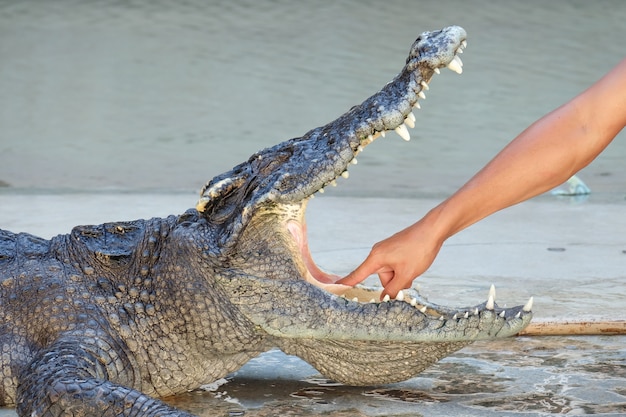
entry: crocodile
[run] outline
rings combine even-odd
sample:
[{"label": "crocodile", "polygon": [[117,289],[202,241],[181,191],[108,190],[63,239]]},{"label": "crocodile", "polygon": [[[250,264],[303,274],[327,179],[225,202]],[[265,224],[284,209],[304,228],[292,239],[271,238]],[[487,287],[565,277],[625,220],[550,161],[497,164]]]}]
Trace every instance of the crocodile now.
[{"label": "crocodile", "polygon": [[187,412],[168,405],[162,398],[191,390],[228,375],[259,354],[275,347],[306,360],[328,378],[349,385],[383,384],[409,379],[440,359],[476,340],[513,336],[529,324],[532,316],[532,299],[524,305],[503,309],[495,303],[495,290],[491,290],[485,303],[463,308],[441,307],[422,298],[414,289],[400,292],[395,299],[381,298],[380,287],[338,285],[339,276],[321,270],[314,264],[307,244],[305,214],[307,200],[348,173],[347,168],[371,141],[391,130],[408,140],[415,121],[413,110],[425,96],[430,79],[444,67],[461,74],[463,65],[458,55],[466,46],[466,32],[457,25],[421,34],[413,44],[402,71],[382,89],[329,124],[255,153],[245,162],[212,179],[203,188],[196,206],[179,215],[78,227],[48,240],[26,233],[0,232],[0,406],[15,406],[19,416],[99,415],[106,416],[189,416]]}]

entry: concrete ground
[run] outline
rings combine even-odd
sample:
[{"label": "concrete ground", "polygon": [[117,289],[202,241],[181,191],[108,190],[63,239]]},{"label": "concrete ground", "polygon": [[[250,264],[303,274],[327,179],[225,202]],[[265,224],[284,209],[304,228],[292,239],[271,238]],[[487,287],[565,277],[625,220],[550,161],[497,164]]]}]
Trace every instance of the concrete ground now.
[{"label": "concrete ground", "polygon": [[[476,343],[448,357],[414,379],[395,385],[353,388],[330,383],[303,361],[274,350],[255,359],[230,377],[204,390],[174,398],[169,401],[203,416],[323,415],[328,416],[502,416],[567,414],[626,415],[626,336],[518,337],[502,341]],[[474,305],[485,300],[490,284],[496,284],[499,305],[520,305],[534,295],[535,320],[626,320],[626,200],[592,195],[585,201],[545,196],[501,212],[449,239],[432,267],[415,282],[423,294],[437,304]],[[373,243],[412,223],[439,201],[432,199],[364,199],[321,196],[310,202],[307,218],[313,256],[322,268],[344,275],[364,259]],[[194,194],[26,194],[0,193],[0,228],[46,236],[68,232],[73,225],[169,215],[195,205]],[[0,409],[0,417],[15,415],[12,409]],[[374,286],[377,280],[372,276],[367,283]]]}]

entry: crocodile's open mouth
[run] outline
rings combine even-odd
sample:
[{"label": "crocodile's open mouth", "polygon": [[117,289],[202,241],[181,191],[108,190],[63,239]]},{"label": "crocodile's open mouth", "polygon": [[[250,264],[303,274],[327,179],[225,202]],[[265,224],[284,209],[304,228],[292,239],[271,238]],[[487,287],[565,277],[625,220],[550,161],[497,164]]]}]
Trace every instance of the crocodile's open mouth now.
[{"label": "crocodile's open mouth", "polygon": [[[460,75],[463,71],[463,64],[459,56],[467,46],[465,30],[454,26],[433,32],[425,32],[417,38],[412,47],[403,70],[379,91],[329,124],[311,130],[301,137],[292,139],[255,153],[245,162],[214,178],[203,188],[196,208],[208,218],[218,241],[218,251],[225,253],[244,242],[237,250],[261,257],[274,253],[272,249],[292,258],[299,274],[308,282],[335,296],[345,297],[348,301],[357,303],[404,302],[435,318],[451,318],[472,316],[483,310],[491,310],[507,320],[523,313],[522,307],[506,310],[496,307],[493,296],[478,306],[454,310],[428,303],[414,291],[399,292],[395,300],[381,299],[382,290],[337,284],[339,276],[322,271],[312,259],[308,244],[304,214],[308,200],[315,194],[324,192],[325,187],[337,185],[338,178],[348,178],[348,167],[356,162],[356,157],[373,141],[392,130],[406,141],[410,140],[409,128],[415,127],[414,109],[421,109],[420,102],[425,99],[431,79],[445,67]],[[277,235],[272,236],[264,232],[278,225],[266,223],[269,218],[283,219]],[[260,246],[257,252],[245,242],[257,242]],[[523,309],[530,312],[532,299]],[[280,248],[282,238],[286,248]]]},{"label": "crocodile's open mouth", "polygon": [[[304,214],[306,206],[306,201],[302,202],[301,218],[297,220],[292,219],[287,222],[287,228],[298,248],[301,259],[305,269],[303,276],[306,281],[328,292],[357,303],[374,303],[396,301],[409,303],[421,312],[440,319],[448,319],[467,318],[471,315],[478,315],[480,310],[491,310],[503,318],[520,317],[521,313],[531,312],[533,301],[532,297],[522,308],[518,308],[513,311],[500,308],[495,304],[495,287],[491,287],[486,301],[476,306],[457,309],[451,309],[430,303],[424,299],[414,290],[400,291],[397,295],[395,300],[390,300],[388,295],[381,299],[382,288],[368,288],[360,285],[355,287],[335,283],[342,277],[324,271],[317,266],[311,255],[307,237],[307,230]],[[350,163],[356,165],[356,156],[368,145],[381,136],[385,137],[387,132],[393,131],[406,141],[410,141],[410,134],[407,128],[415,128],[415,119],[412,109],[421,109],[419,101],[426,98],[425,91],[429,90],[429,79],[420,81],[420,89],[415,100],[403,115],[403,121],[395,126],[387,126],[362,139],[357,149],[353,152],[354,156]],[[461,75],[463,64],[459,56],[467,45],[466,41],[462,40],[459,45],[452,60],[447,64],[447,68]],[[336,186],[336,177],[320,187],[316,192],[323,193],[326,186]],[[340,176],[348,179],[348,164]],[[433,74],[440,74],[439,68],[433,68]]]},{"label": "crocodile's open mouth", "polygon": [[[312,259],[308,243],[306,223],[303,216],[306,201],[302,203],[302,219],[288,221],[287,227],[297,246],[303,263],[306,269],[304,276],[306,281],[331,293],[359,302],[375,302],[381,299],[382,289],[365,288],[361,286],[353,287],[334,283],[342,277],[321,270]],[[354,157],[339,176],[345,179],[349,178],[348,165],[357,163],[356,156],[375,140],[380,137],[385,137],[387,133],[393,131],[406,141],[410,141],[410,134],[408,128],[414,128],[416,119],[412,109],[421,109],[419,101],[427,98],[425,92],[429,90],[428,81],[422,80],[414,102],[410,103],[403,115],[403,121],[395,126],[391,126],[377,130],[372,134],[361,140],[360,144],[354,152]],[[457,74],[461,74],[463,65],[460,55],[467,46],[466,40],[462,40],[456,50],[453,58],[446,67]],[[337,186],[337,177],[322,185],[316,192],[323,193],[326,186]],[[433,68],[433,74],[440,74],[440,68]],[[403,299],[404,294],[400,291],[398,298]]]}]

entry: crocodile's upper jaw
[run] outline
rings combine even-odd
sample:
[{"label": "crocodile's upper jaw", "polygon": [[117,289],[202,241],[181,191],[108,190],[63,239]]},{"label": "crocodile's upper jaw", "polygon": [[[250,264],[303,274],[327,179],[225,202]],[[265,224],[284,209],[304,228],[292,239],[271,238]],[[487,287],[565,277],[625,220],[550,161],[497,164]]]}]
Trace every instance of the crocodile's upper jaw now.
[{"label": "crocodile's upper jaw", "polygon": [[[439,31],[422,33],[413,44],[405,66],[395,79],[387,84],[378,92],[327,125],[311,130],[301,137],[292,139],[258,152],[251,156],[249,160],[214,178],[203,187],[196,209],[213,221],[225,224],[234,223],[237,230],[244,226],[257,207],[269,204],[298,204],[328,186],[334,186],[339,177],[348,178],[348,165],[356,162],[355,158],[363,149],[377,138],[392,130],[407,141],[411,138],[407,127],[415,127],[414,109],[420,109],[419,99],[424,99],[430,79],[445,66],[458,73],[462,72],[462,62],[459,57],[466,45],[466,32],[458,26],[452,26]],[[233,208],[239,211],[239,216],[233,214]],[[230,222],[222,221],[227,215]]]}]

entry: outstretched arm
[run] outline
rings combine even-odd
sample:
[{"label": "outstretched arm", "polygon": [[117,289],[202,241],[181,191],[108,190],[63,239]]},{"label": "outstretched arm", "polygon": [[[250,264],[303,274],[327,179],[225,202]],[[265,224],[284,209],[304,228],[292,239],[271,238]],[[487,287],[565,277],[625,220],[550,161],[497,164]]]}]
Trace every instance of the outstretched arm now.
[{"label": "outstretched arm", "polygon": [[453,195],[434,208],[416,223],[375,245],[364,262],[339,283],[354,285],[376,272],[385,288],[384,293],[394,297],[400,289],[409,287],[413,279],[424,272],[432,263],[446,239],[467,227],[497,211],[538,195],[562,183],[597,157],[626,124],[626,58],[605,76],[570,101],[535,122],[513,140],[481,170]]}]

